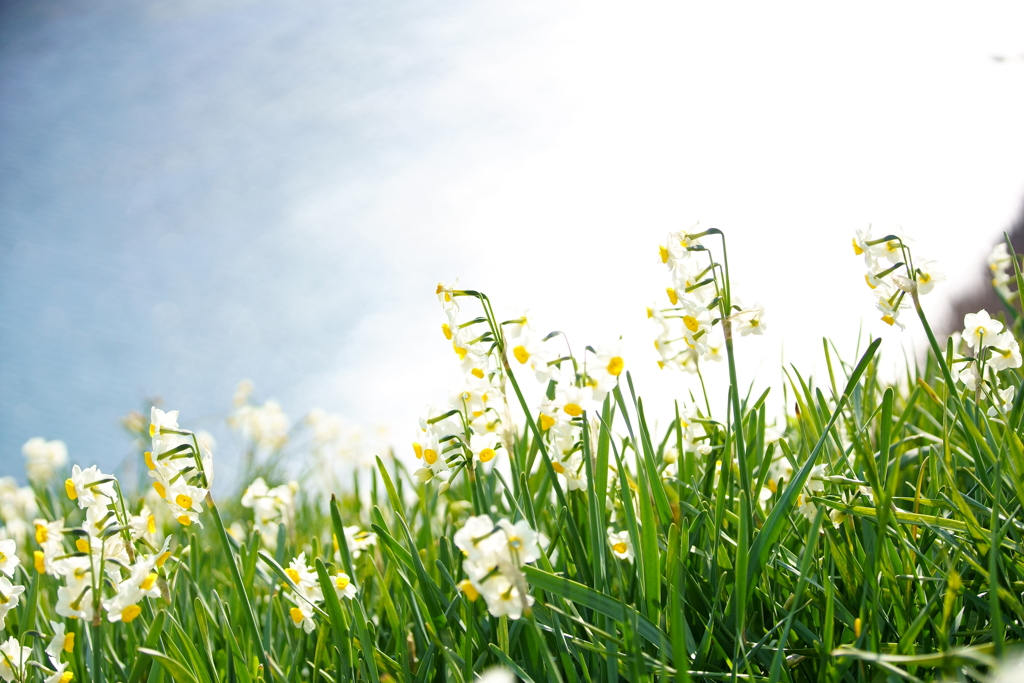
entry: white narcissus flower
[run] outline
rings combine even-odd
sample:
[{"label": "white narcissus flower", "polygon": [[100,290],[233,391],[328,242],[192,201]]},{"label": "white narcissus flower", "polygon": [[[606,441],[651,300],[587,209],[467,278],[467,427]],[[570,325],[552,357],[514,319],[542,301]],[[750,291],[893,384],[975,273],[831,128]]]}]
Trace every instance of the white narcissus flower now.
[{"label": "white narcissus flower", "polygon": [[53,621],[49,621],[54,634],[45,650],[47,655],[55,667],[59,664],[61,652],[72,654],[74,647],[75,637],[75,633],[66,634],[65,624]]},{"label": "white narcissus flower", "polygon": [[41,484],[48,482],[53,477],[55,473],[66,465],[68,457],[67,448],[62,440],[47,441],[39,437],[34,437],[26,442],[22,447],[22,452],[26,460],[26,473],[29,480],[34,483]]},{"label": "white narcissus flower", "polygon": [[634,552],[631,539],[628,530],[624,530],[619,532],[613,532],[610,527],[608,530],[608,541],[614,555],[619,559],[628,561],[632,564],[634,557]]},{"label": "white narcissus flower", "polygon": [[183,526],[189,526],[193,523],[202,524],[199,520],[199,515],[203,510],[201,503],[206,497],[209,492],[205,489],[190,485],[182,477],[166,488],[166,494],[165,499],[175,519]]},{"label": "white narcissus flower", "polygon": [[4,628],[6,618],[7,614],[19,604],[20,596],[25,590],[25,586],[14,585],[5,576],[0,576],[0,629]]},{"label": "white narcissus flower", "polygon": [[819,493],[824,491],[824,481],[826,474],[827,464],[820,464],[813,467],[805,485],[806,490],[813,493]]},{"label": "white narcissus flower", "polygon": [[35,519],[33,523],[35,539],[42,549],[34,553],[35,559],[35,569],[39,570],[40,564],[43,568],[43,572],[52,575],[56,575],[54,564],[57,558],[65,554],[63,545],[64,519],[62,518],[49,523],[44,519]]},{"label": "white narcissus flower", "polygon": [[451,284],[438,283],[436,290],[436,294],[440,303],[445,310],[455,309],[459,308],[456,295],[458,282],[456,277],[455,283]]},{"label": "white narcissus flower", "polygon": [[540,556],[540,549],[538,543],[538,536],[525,519],[514,524],[506,519],[498,520],[498,525],[505,533],[505,545],[504,549],[513,563],[518,566],[536,561]]},{"label": "white narcissus flower", "polygon": [[32,653],[32,648],[22,646],[16,638],[11,637],[0,646],[0,678],[9,683],[16,680],[20,682],[25,681],[29,660]]},{"label": "white narcissus flower", "polygon": [[992,343],[1003,330],[1003,323],[994,319],[983,309],[977,313],[966,314],[964,320],[964,330],[962,338],[970,348],[979,351],[983,348],[992,345]]},{"label": "white narcissus flower", "polygon": [[376,544],[377,540],[377,536],[374,532],[362,530],[357,526],[346,526],[344,529],[346,540],[352,558],[356,559],[371,546]]},{"label": "white narcissus flower", "polygon": [[307,635],[315,631],[316,625],[313,619],[313,606],[300,598],[296,599],[289,595],[288,597],[295,602],[295,606],[289,609],[289,615],[296,628],[301,628]]},{"label": "white narcissus flower", "polygon": [[20,562],[17,552],[17,543],[11,539],[0,540],[0,572],[12,578],[15,571]]},{"label": "white narcissus flower", "polygon": [[1008,414],[1012,408],[1015,394],[1015,385],[1009,385],[1006,388],[993,393],[990,397],[993,404],[986,413],[991,417],[996,417],[1002,414]]},{"label": "white narcissus flower", "polygon": [[179,411],[164,411],[151,405],[151,420],[149,430],[150,437],[156,437],[165,430],[174,431],[178,431],[179,427],[177,422]]},{"label": "white narcissus flower", "polygon": [[565,478],[567,491],[578,490],[587,491],[588,482],[581,453],[578,450],[571,453],[565,460],[552,459],[552,468],[560,475]]},{"label": "white narcissus flower", "polygon": [[1007,249],[1006,242],[999,242],[994,246],[987,259],[990,270],[994,273],[1008,269],[1012,264],[1012,258]]},{"label": "white narcissus flower", "polygon": [[352,583],[350,577],[344,572],[338,571],[332,579],[338,598],[353,599],[357,593],[357,589],[354,583]]},{"label": "white narcissus flower", "polygon": [[481,515],[468,518],[464,526],[453,535],[453,542],[471,562],[477,562],[484,556],[496,550],[494,537],[497,527],[488,515]]},{"label": "white narcissus flower", "polygon": [[930,260],[921,260],[914,264],[915,270],[918,293],[922,295],[928,294],[934,287],[938,283],[946,280],[945,275],[936,268],[937,262]]},{"label": "white narcissus flower", "polygon": [[817,512],[817,506],[812,502],[811,502],[808,495],[801,493],[797,498],[798,511],[809,521],[813,521],[813,520]]},{"label": "white narcissus flower", "polygon": [[471,683],[514,683],[518,680],[511,670],[501,666],[490,668],[486,670]]},{"label": "white narcissus flower", "polygon": [[558,371],[557,366],[549,364],[558,357],[557,349],[551,341],[545,341],[541,335],[529,325],[524,324],[515,326],[509,326],[506,341],[507,351],[510,361],[514,359],[519,365],[525,365],[533,371],[539,382],[546,382],[553,378]]},{"label": "white narcissus flower", "polygon": [[306,564],[305,552],[302,552],[290,562],[288,567],[285,571],[289,578],[295,585],[300,593],[308,600],[314,602],[319,602],[323,600],[323,593],[318,581],[318,577]]},{"label": "white narcissus flower", "polygon": [[96,505],[108,505],[116,502],[117,496],[112,476],[103,474],[95,465],[83,470],[77,464],[72,467],[72,475],[65,483],[65,491],[69,499],[76,501],[82,510]]},{"label": "white narcissus flower", "polygon": [[997,371],[1020,367],[1022,363],[1022,358],[1018,343],[1008,330],[992,338],[990,343],[985,344],[990,350],[987,366]]},{"label": "white narcissus flower", "polygon": [[894,238],[877,245],[878,253],[892,264],[894,264],[904,261],[903,246],[911,244],[913,240],[907,237],[900,226],[896,226],[882,236]]},{"label": "white narcissus flower", "polygon": [[899,314],[906,306],[904,301],[902,295],[890,290],[888,287],[881,287],[877,292],[876,309],[882,313],[881,320],[891,326],[895,325],[901,329],[905,329],[904,325],[898,321]]},{"label": "white narcissus flower", "polygon": [[556,403],[559,407],[560,412],[569,417],[565,419],[580,417],[585,411],[594,410],[597,406],[591,387],[577,387],[569,385],[564,387],[559,386],[556,391]]},{"label": "white narcissus flower", "polygon": [[490,462],[496,455],[496,451],[500,446],[498,435],[493,432],[482,434],[473,434],[470,438],[469,448],[475,458],[484,463]]},{"label": "white narcissus flower", "polygon": [[44,683],[69,683],[73,678],[73,673],[66,670],[69,665],[67,662],[54,662],[53,665],[55,668],[54,673],[44,678]]},{"label": "white narcissus flower", "polygon": [[659,247],[659,255],[661,260],[670,270],[674,270],[692,257],[692,253],[688,248],[698,246],[700,242],[699,238],[694,238],[690,236],[698,232],[699,221],[685,231],[675,231],[668,234],[665,245]]},{"label": "white narcissus flower", "polygon": [[712,280],[714,274],[695,260],[680,263],[680,264],[671,271],[673,286],[667,289],[670,303],[674,305],[680,302],[689,301],[701,306],[706,305],[716,292],[715,286]]},{"label": "white narcissus flower", "polygon": [[764,308],[758,301],[752,307],[740,310],[731,316],[733,321],[735,331],[738,331],[741,336],[747,336],[751,334],[758,335],[763,335],[767,327],[763,320],[765,312]]},{"label": "white narcissus flower", "polygon": [[597,346],[595,355],[587,359],[586,372],[596,383],[595,390],[595,399],[600,400],[616,386],[619,377],[624,369],[624,360],[622,356],[622,345],[621,340],[611,344]]}]

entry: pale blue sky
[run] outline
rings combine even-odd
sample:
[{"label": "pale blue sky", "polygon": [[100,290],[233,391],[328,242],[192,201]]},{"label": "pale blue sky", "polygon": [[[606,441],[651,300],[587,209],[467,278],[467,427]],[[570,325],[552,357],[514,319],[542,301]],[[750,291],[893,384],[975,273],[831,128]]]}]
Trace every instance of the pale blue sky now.
[{"label": "pale blue sky", "polygon": [[692,3],[359,3],[327,1],[64,2],[33,0],[0,5],[0,475],[21,473],[20,445],[33,435],[66,440],[72,462],[113,467],[130,449],[116,419],[155,394],[183,412],[183,424],[213,429],[222,438],[223,462],[230,462],[233,444],[218,427],[237,381],[249,377],[263,398],[277,397],[293,419],[317,405],[367,425],[384,424],[401,445],[423,405],[442,396],[454,370],[441,336],[432,284],[456,276],[511,306],[530,307],[549,328],[570,330],[578,347],[623,334],[649,393],[662,398],[680,392],[690,380],[655,374],[643,309],[668,283],[652,254],[666,232],[698,220],[727,230],[743,298],[766,303],[771,335],[741,348],[745,373],[774,383],[779,349],[807,364],[824,333],[850,339],[866,316],[865,330],[884,335],[847,244],[854,228],[899,223],[916,238],[922,255],[941,260],[951,278],[930,305],[975,282],[978,262],[1018,209],[1024,185],[1024,64],[995,64],[992,53],[1024,51],[1021,10],[1010,2],[967,9],[926,4],[866,3],[842,12],[811,3],[709,7]]}]

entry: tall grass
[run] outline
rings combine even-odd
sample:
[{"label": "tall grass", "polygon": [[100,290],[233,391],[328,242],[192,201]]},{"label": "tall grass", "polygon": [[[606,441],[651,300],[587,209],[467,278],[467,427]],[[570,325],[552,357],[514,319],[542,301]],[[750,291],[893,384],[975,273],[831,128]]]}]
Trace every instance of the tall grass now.
[{"label": "tall grass", "polygon": [[[1024,636],[1024,516],[1023,391],[1007,403],[996,392],[1020,385],[1020,369],[986,367],[985,353],[957,356],[961,340],[937,341],[920,304],[920,275],[898,235],[861,241],[868,248],[899,242],[901,271],[886,316],[910,302],[930,341],[930,353],[891,385],[879,379],[879,339],[847,359],[823,341],[827,378],[806,378],[797,367],[785,367],[787,413],[773,430],[765,395],[751,396],[735,371],[741,329],[755,333],[764,311],[741,308],[732,296],[722,235],[708,230],[662,249],[664,261],[708,257],[673,285],[672,306],[651,313],[668,324],[692,314],[697,330],[658,345],[665,364],[698,369],[719,340],[730,369],[729,409],[719,415],[681,400],[667,429],[655,430],[616,349],[589,349],[578,356],[552,351],[559,338],[531,335],[528,320],[500,320],[484,293],[441,286],[438,292],[449,318],[445,328],[469,377],[486,383],[493,395],[481,398],[464,388],[459,402],[426,414],[415,452],[422,462],[381,453],[373,468],[327,501],[286,488],[207,504],[188,524],[155,508],[137,515],[140,501],[118,490],[95,504],[108,511],[99,524],[44,470],[32,483],[40,520],[62,520],[63,538],[46,550],[31,525],[17,526],[19,493],[5,492],[7,529],[23,560],[10,574],[25,590],[6,617],[3,638],[32,649],[25,662],[5,644],[0,669],[5,680],[173,681],[193,683],[382,681],[467,683],[493,666],[526,681],[561,683],[632,681],[731,681],[989,680],[996,660]],[[187,430],[155,417],[156,473],[183,453],[192,458],[182,475],[205,493],[212,476],[202,443]],[[70,584],[66,562],[83,560],[92,573],[93,614],[65,619],[57,590]],[[152,558],[138,616],[110,621],[145,558]],[[1017,293],[1006,291],[1006,327],[1018,336],[1023,324]],[[44,652],[61,624],[75,639],[54,657]],[[522,387],[540,377],[545,403],[532,406]],[[280,478],[288,465],[277,456],[261,473]],[[87,484],[95,492],[118,482],[104,475]],[[697,312],[685,298],[710,287]],[[978,373],[971,389],[960,382],[972,362]],[[485,532],[456,535],[475,524]]]}]

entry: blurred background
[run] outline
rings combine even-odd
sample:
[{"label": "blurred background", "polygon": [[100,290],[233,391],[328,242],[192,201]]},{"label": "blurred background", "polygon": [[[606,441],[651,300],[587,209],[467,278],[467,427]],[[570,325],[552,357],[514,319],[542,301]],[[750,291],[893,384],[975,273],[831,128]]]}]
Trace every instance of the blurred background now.
[{"label": "blurred background", "polygon": [[[766,305],[768,334],[739,344],[742,381],[781,387],[780,359],[816,373],[823,335],[851,356],[860,338],[882,334],[890,363],[923,346],[918,324],[908,315],[906,333],[882,324],[849,243],[854,229],[900,225],[915,238],[916,255],[938,260],[949,279],[924,300],[934,322],[952,330],[957,302],[986,288],[984,257],[1018,217],[1024,193],[1024,5],[1007,1],[968,5],[866,2],[845,8],[807,3],[416,2],[358,3],[321,0],[3,0],[0,4],[0,474],[23,479],[21,445],[34,435],[67,442],[71,462],[112,469],[134,450],[118,418],[156,398],[182,412],[182,425],[210,430],[218,440],[219,473],[230,480],[234,438],[224,425],[238,381],[252,380],[257,400],[277,399],[292,423],[317,406],[362,427],[365,451],[407,445],[424,404],[442,400],[458,373],[433,292],[439,279],[488,292],[501,310],[529,309],[541,328],[565,330],[578,348],[622,337],[640,394],[664,400],[696,389],[695,377],[657,371],[645,306],[663,299],[669,279],[656,254],[667,232],[700,223],[726,231],[738,294]],[[722,384],[725,368],[715,368],[707,379]]]}]

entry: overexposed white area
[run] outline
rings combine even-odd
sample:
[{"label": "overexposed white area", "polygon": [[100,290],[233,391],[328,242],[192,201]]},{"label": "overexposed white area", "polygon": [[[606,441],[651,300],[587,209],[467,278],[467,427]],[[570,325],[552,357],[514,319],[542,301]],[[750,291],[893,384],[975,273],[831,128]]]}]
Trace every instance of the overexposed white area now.
[{"label": "overexposed white area", "polygon": [[[252,379],[261,397],[277,397],[294,419],[315,405],[387,431],[385,439],[405,449],[424,404],[442,399],[458,376],[455,358],[439,329],[444,317],[432,293],[439,279],[486,291],[501,311],[528,308],[541,327],[566,331],[576,350],[622,336],[639,393],[652,404],[697,391],[696,377],[657,371],[645,306],[664,299],[669,278],[656,253],[667,232],[699,222],[726,232],[736,294],[766,306],[767,335],[738,341],[741,381],[781,390],[781,360],[820,373],[821,337],[832,337],[851,360],[858,334],[885,336],[884,353],[902,365],[901,343],[923,347],[919,326],[908,312],[904,334],[881,323],[849,242],[856,228],[901,226],[916,239],[916,255],[939,260],[949,279],[924,300],[937,324],[952,294],[983,285],[983,258],[1020,210],[1024,176],[1024,61],[992,59],[1024,52],[1021,4],[861,3],[845,7],[815,3],[453,3],[368,7],[254,1],[73,5],[43,15],[20,4],[0,51],[0,131],[11,144],[0,155],[0,346],[0,474],[19,472],[19,445],[33,435],[67,440],[73,461],[113,464],[128,449],[113,418],[153,394],[214,427],[238,379]],[[707,375],[723,389],[724,366]]]}]

